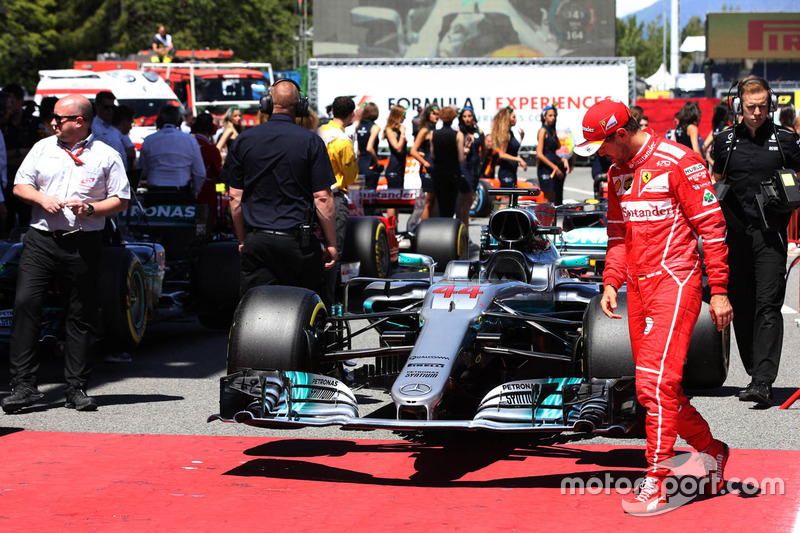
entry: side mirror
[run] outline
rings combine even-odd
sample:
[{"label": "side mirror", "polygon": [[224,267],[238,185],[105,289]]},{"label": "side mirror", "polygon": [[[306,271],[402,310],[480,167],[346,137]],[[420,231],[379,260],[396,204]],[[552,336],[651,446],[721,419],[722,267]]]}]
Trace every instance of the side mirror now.
[{"label": "side mirror", "polygon": [[429,256],[421,254],[411,253],[399,253],[398,264],[405,267],[427,268],[428,270],[433,271],[435,264],[434,260]]},{"label": "side mirror", "polygon": [[575,268],[585,268],[590,266],[590,260],[589,256],[585,255],[579,256],[562,257],[556,260],[553,264],[558,268],[564,268],[568,269]]}]

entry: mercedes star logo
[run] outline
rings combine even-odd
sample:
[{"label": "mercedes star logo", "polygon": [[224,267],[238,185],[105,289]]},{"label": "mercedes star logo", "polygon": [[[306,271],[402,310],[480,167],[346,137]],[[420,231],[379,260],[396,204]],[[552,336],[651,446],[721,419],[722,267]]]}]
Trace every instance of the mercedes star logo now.
[{"label": "mercedes star logo", "polygon": [[421,383],[413,383],[411,384],[407,384],[401,387],[400,390],[403,394],[414,396],[427,394],[431,391],[431,387],[429,385]]}]

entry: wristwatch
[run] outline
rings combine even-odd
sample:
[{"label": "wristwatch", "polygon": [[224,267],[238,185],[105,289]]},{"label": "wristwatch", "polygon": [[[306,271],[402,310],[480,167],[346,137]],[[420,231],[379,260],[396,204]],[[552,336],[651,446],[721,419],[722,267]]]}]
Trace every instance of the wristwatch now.
[{"label": "wristwatch", "polygon": [[86,217],[91,216],[93,215],[95,210],[93,205],[87,203],[86,205],[85,203]]}]

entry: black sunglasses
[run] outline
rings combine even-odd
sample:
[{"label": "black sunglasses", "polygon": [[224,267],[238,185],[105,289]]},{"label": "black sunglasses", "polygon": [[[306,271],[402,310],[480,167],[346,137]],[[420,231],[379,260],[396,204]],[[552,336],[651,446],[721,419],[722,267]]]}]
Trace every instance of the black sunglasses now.
[{"label": "black sunglasses", "polygon": [[53,120],[59,125],[66,121],[73,120],[81,116],[79,115],[68,115],[62,116],[57,114],[53,114],[51,120]]}]

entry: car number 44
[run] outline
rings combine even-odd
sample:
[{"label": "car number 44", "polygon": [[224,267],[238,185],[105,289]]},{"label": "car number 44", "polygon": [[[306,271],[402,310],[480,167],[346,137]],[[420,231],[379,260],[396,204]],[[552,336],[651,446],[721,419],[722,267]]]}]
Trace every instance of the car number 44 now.
[{"label": "car number 44", "polygon": [[448,285],[439,287],[432,292],[434,293],[443,295],[444,298],[452,298],[456,294],[468,294],[471,299],[478,298],[478,295],[483,294],[480,285],[477,285],[460,288],[454,285]]}]

